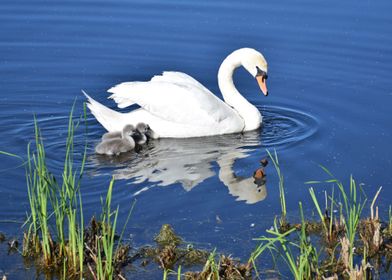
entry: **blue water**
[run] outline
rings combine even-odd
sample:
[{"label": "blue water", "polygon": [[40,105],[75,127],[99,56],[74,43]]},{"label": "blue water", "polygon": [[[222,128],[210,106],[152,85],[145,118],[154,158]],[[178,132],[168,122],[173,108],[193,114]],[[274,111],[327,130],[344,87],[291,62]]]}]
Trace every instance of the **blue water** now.
[{"label": "blue water", "polygon": [[[120,204],[120,219],[124,220],[130,204],[137,197],[137,203],[125,235],[137,247],[151,242],[162,223],[170,223],[186,240],[205,247],[246,259],[256,244],[252,239],[264,233],[280,210],[277,176],[271,164],[267,169],[267,184],[256,187],[249,179],[266,153],[265,149],[277,150],[285,178],[288,213],[295,220],[298,216],[298,202],[302,201],[309,212],[312,208],[305,181],[327,177],[318,165],[322,164],[344,181],[352,173],[371,197],[381,185],[383,189],[379,202],[385,216],[392,195],[391,128],[392,82],[389,76],[392,72],[392,4],[389,0],[375,1],[213,1],[202,0],[194,1],[21,1],[0,2],[0,149],[25,157],[27,144],[34,139],[33,113],[37,116],[47,148],[49,163],[54,173],[61,170],[69,110],[77,97],[75,115],[82,115],[82,88],[99,101],[113,108],[115,104],[107,98],[106,90],[121,81],[147,80],[165,70],[181,71],[193,76],[220,97],[216,77],[219,64],[231,51],[243,47],[252,47],[262,52],[269,63],[268,98],[261,95],[255,81],[242,69],[237,71],[234,78],[237,87],[264,115],[263,129],[249,133],[197,139],[153,141],[140,152],[114,160],[95,156],[93,150],[104,130],[89,113],[88,118],[88,161],[82,189],[85,217],[97,214],[101,196],[105,195],[111,176],[117,178],[113,204]],[[23,221],[28,208],[24,172],[18,160],[0,155],[0,230],[11,236],[21,236],[20,224],[9,221]],[[11,279],[24,279],[34,273],[6,257],[0,264],[0,270],[9,274]],[[82,154],[84,139],[83,128],[76,137],[76,151]],[[321,195],[326,186],[321,186],[317,191]],[[160,276],[152,272],[149,278]]]}]

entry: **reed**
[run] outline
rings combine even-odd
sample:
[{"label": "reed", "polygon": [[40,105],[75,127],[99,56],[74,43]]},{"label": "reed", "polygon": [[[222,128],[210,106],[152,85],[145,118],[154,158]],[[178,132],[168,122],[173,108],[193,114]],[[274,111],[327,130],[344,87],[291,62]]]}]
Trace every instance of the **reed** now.
[{"label": "reed", "polygon": [[[182,267],[180,264],[177,269],[177,271],[172,270],[167,268],[163,268],[163,276],[162,278],[163,280],[167,280],[170,274],[171,275],[176,275],[177,280],[181,280],[181,275]],[[186,276],[185,278],[187,279]]]},{"label": "reed", "polygon": [[[86,160],[87,150],[87,138],[84,147],[84,152],[77,164],[74,147],[74,141],[75,131],[79,128],[83,118],[75,119],[73,115],[74,109],[73,105],[68,120],[68,131],[66,139],[64,162],[61,174],[57,177],[51,173],[48,167],[45,149],[37,119],[34,116],[34,124],[35,142],[27,145],[27,160],[16,155],[0,151],[0,154],[20,158],[25,166],[26,180],[30,212],[23,226],[27,228],[24,235],[22,255],[36,258],[41,269],[58,273],[62,279],[83,279],[88,269],[95,279],[113,279],[116,272],[118,279],[122,277],[118,269],[122,263],[127,262],[129,247],[121,244],[124,232],[136,202],[133,202],[124,225],[119,239],[115,241],[115,235],[119,211],[119,207],[113,210],[111,204],[114,179],[111,180],[105,200],[101,198],[102,212],[99,223],[93,220],[95,224],[85,230],[82,197],[80,188]],[[86,255],[91,257],[94,262],[84,260]],[[84,119],[86,123],[86,109],[84,105]]]},{"label": "reed", "polygon": [[311,243],[308,235],[306,231],[306,222],[304,216],[302,205],[302,202],[299,202],[300,213],[301,217],[301,227],[299,237],[299,247],[300,251],[299,256],[299,261],[297,262],[298,272],[300,279],[310,279],[315,277],[313,276],[320,276],[319,267],[319,255],[316,248]]},{"label": "reed", "polygon": [[179,265],[177,271],[177,280],[181,280],[181,265]]},{"label": "reed", "polygon": [[50,234],[48,221],[49,217],[49,211],[48,207],[51,188],[54,180],[47,167],[46,162],[46,156],[43,142],[36,118],[34,118],[35,142],[36,151],[32,153],[30,144],[28,144],[27,151],[26,179],[30,208],[30,215],[28,218],[27,224],[29,224],[27,234],[25,237],[27,243],[23,247],[23,253],[26,255],[31,253],[28,252],[31,248],[33,253],[37,253],[42,250],[45,265],[50,265],[52,262],[52,247],[53,241]]},{"label": "reed", "polygon": [[163,280],[167,280],[168,276],[168,272],[169,274],[168,269],[164,268],[163,276]]},{"label": "reed", "polygon": [[392,235],[392,208],[390,204],[388,214],[388,222],[389,220],[388,227],[388,231],[389,235]]},{"label": "reed", "polygon": [[[339,225],[336,221],[334,215],[336,201],[334,199],[334,188],[332,188],[332,194],[330,197],[326,191],[325,193],[325,215],[322,211],[313,187],[312,186],[309,190],[310,195],[321,221],[322,226],[325,239],[327,243],[330,247],[336,245],[337,239],[338,237]],[[330,203],[331,204],[327,203],[329,198]]]},{"label": "reed", "polygon": [[282,215],[281,213],[280,224],[280,228],[283,229],[287,228],[287,222],[286,215],[287,217],[286,205],[286,201],[284,187],[284,177],[281,171],[278,156],[276,150],[274,150],[274,154],[270,154],[272,153],[267,149],[267,152],[272,161],[278,176],[279,180],[279,192],[281,209]]},{"label": "reed", "polygon": [[[30,213],[25,224],[28,226],[27,232],[24,237],[23,251],[23,255],[27,256],[43,254],[43,265],[47,267],[61,266],[65,266],[75,274],[79,274],[82,280],[83,274],[83,250],[84,246],[83,233],[84,225],[82,203],[82,198],[80,192],[80,183],[84,168],[86,156],[86,147],[80,165],[77,167],[74,160],[74,132],[77,128],[80,122],[74,120],[73,113],[73,106],[69,116],[68,127],[68,132],[66,140],[66,150],[62,174],[59,181],[49,170],[47,164],[45,148],[36,117],[34,120],[35,142],[34,151],[30,142],[27,147],[26,174],[26,180],[30,209]],[[49,225],[52,221],[52,216],[56,230],[56,242],[53,240]]]},{"label": "reed", "polygon": [[[352,175],[350,177],[348,194],[342,182],[337,179],[333,175],[329,170],[322,166],[321,167],[331,178],[327,180],[323,181],[311,181],[306,184],[311,184],[330,183],[334,184],[338,187],[342,200],[340,207],[340,222],[344,227],[345,236],[348,241],[348,252],[349,256],[347,265],[349,269],[353,270],[354,266],[354,244],[356,237],[362,211],[366,203],[367,199],[365,197],[362,201],[359,196],[359,192],[362,191],[360,187],[356,183]],[[311,191],[312,198],[316,204],[314,192]]]},{"label": "reed", "polygon": [[103,271],[106,279],[112,279],[114,270],[113,268],[114,244],[115,233],[117,222],[119,207],[117,206],[116,210],[112,212],[111,207],[112,193],[114,180],[113,178],[110,183],[106,198],[105,203],[103,207],[104,211],[101,219],[102,223],[102,238],[101,236],[102,245],[105,256],[105,263]]},{"label": "reed", "polygon": [[83,245],[84,223],[82,201],[80,190],[80,184],[84,169],[86,157],[86,150],[85,150],[80,164],[77,168],[74,162],[74,134],[80,123],[80,120],[75,121],[73,117],[73,106],[68,121],[68,131],[66,141],[66,149],[63,167],[61,185],[55,179],[52,185],[52,190],[50,198],[55,218],[57,236],[57,240],[59,244],[59,252],[58,257],[62,258],[66,257],[69,262],[68,266],[71,266],[82,278],[83,270]]},{"label": "reed", "polygon": [[203,270],[205,279],[209,279],[218,280],[219,278],[219,265],[216,261],[216,249],[214,249],[210,254],[208,257],[207,261],[204,266]]},{"label": "reed", "polygon": [[176,276],[176,279],[179,280],[181,279],[181,265],[179,265],[177,269],[177,271],[175,271],[171,269],[163,267],[163,274],[162,279],[165,280],[169,279],[169,275],[173,275]]},{"label": "reed", "polygon": [[[272,229],[266,231],[266,235],[255,239],[260,242],[251,254],[249,261],[253,266],[258,277],[259,273],[256,264],[257,259],[268,250],[274,259],[277,255],[286,265],[291,274],[291,279],[338,279],[338,276],[349,279],[368,279],[370,266],[368,262],[369,252],[374,259],[382,253],[383,239],[381,235],[381,223],[378,218],[378,211],[373,209],[381,188],[377,192],[371,203],[371,218],[360,220],[367,199],[360,185],[355,182],[354,178],[350,176],[348,185],[344,186],[342,182],[336,179],[325,167],[321,168],[331,177],[327,180],[306,182],[309,184],[327,183],[337,187],[340,201],[336,201],[334,186],[330,195],[325,191],[325,212],[321,207],[314,188],[309,187],[309,193],[321,221],[318,225],[305,221],[301,201],[299,204],[301,223],[291,227],[286,231],[281,230],[281,220],[275,219]],[[324,251],[329,254],[321,254],[311,242],[310,235],[318,233],[319,225],[321,225],[322,231],[328,242],[319,244],[320,252]],[[355,265],[354,260],[356,253],[354,245],[358,247],[361,240],[363,245],[359,248],[363,253],[361,263]],[[278,176],[282,177],[276,154],[272,156],[270,152],[269,154],[278,172]],[[282,197],[284,193],[284,183],[280,187],[282,214],[286,213]],[[392,222],[392,210],[390,206],[388,233]],[[339,259],[335,258],[337,253],[341,254]],[[339,214],[334,213],[339,209]]]},{"label": "reed", "polygon": [[313,279],[314,275],[319,275],[318,266],[318,262],[319,256],[315,247],[309,242],[307,233],[306,232],[306,225],[302,208],[302,203],[300,202],[299,204],[301,220],[301,228],[297,236],[297,242],[291,241],[289,238],[290,234],[295,232],[297,228],[292,228],[282,234],[275,218],[273,229],[265,231],[270,235],[254,239],[261,242],[260,243],[257,248],[253,251],[249,260],[252,263],[257,275],[259,274],[256,267],[256,259],[268,249],[273,255],[277,253],[288,267],[293,278],[297,280],[308,279]]},{"label": "reed", "polygon": [[127,253],[127,250],[123,251],[124,247],[122,247],[122,239],[123,233],[136,202],[134,201],[130,209],[121,234],[119,238],[116,241],[116,234],[117,222],[119,211],[118,205],[115,210],[112,210],[111,203],[114,184],[114,178],[111,179],[105,201],[101,197],[102,211],[98,226],[99,228],[94,237],[94,248],[87,248],[94,262],[95,270],[90,266],[89,267],[90,272],[94,275],[94,279],[101,280],[113,279],[115,275],[117,259],[125,258],[121,254]]}]

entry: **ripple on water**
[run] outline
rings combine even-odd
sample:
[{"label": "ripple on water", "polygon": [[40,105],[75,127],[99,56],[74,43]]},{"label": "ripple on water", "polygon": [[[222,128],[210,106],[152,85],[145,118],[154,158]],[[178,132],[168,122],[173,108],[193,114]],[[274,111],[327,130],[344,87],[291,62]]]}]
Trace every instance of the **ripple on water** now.
[{"label": "ripple on water", "polygon": [[[148,184],[164,186],[180,183],[188,191],[208,178],[216,175],[213,169],[217,162],[226,169],[228,164],[234,173],[239,171],[234,166],[234,161],[249,157],[259,157],[257,150],[261,147],[285,148],[296,144],[313,135],[317,130],[317,122],[314,117],[299,110],[281,106],[262,106],[261,110],[263,115],[263,125],[261,130],[228,135],[186,139],[161,139],[157,141],[152,141],[139,152],[134,152],[118,157],[100,157],[94,154],[93,148],[99,139],[103,130],[91,116],[88,120],[88,156],[86,166],[87,176],[97,177],[98,181],[113,176],[119,180],[128,180],[128,184],[137,185],[143,188]],[[39,116],[38,121],[45,145],[49,168],[55,174],[61,174],[63,167],[68,124],[68,116],[64,114],[46,114]],[[75,133],[74,149],[76,154],[74,158],[75,163],[78,167],[81,163],[86,137],[83,123]],[[34,125],[31,121],[18,128],[16,135],[24,135],[33,133]],[[90,188],[86,198],[86,202],[95,201],[96,195],[102,195],[104,190],[98,188]]]},{"label": "ripple on water", "polygon": [[315,117],[302,111],[281,106],[263,106],[262,110],[263,116],[262,141],[263,146],[267,147],[284,148],[302,141],[310,137],[315,134],[318,128],[318,123]]}]

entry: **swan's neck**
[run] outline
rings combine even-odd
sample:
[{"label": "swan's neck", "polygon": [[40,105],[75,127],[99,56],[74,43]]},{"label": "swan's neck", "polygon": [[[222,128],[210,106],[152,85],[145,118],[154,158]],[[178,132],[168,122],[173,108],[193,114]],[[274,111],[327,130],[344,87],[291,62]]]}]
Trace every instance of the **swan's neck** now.
[{"label": "swan's neck", "polygon": [[235,86],[233,82],[233,76],[234,70],[242,65],[241,58],[233,53],[226,58],[222,63],[219,69],[218,74],[218,81],[219,87],[224,99],[227,104],[234,108],[244,121],[244,131],[248,131],[253,130],[259,128],[262,120],[261,114],[257,108],[246,100],[238,91]]}]

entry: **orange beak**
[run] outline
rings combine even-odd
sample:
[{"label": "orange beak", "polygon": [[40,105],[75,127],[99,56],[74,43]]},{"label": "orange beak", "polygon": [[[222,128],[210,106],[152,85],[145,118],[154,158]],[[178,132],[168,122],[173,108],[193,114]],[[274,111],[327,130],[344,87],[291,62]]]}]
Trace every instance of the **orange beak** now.
[{"label": "orange beak", "polygon": [[266,79],[262,76],[256,76],[256,79],[261,90],[266,97],[268,94],[268,92],[266,84]]}]

